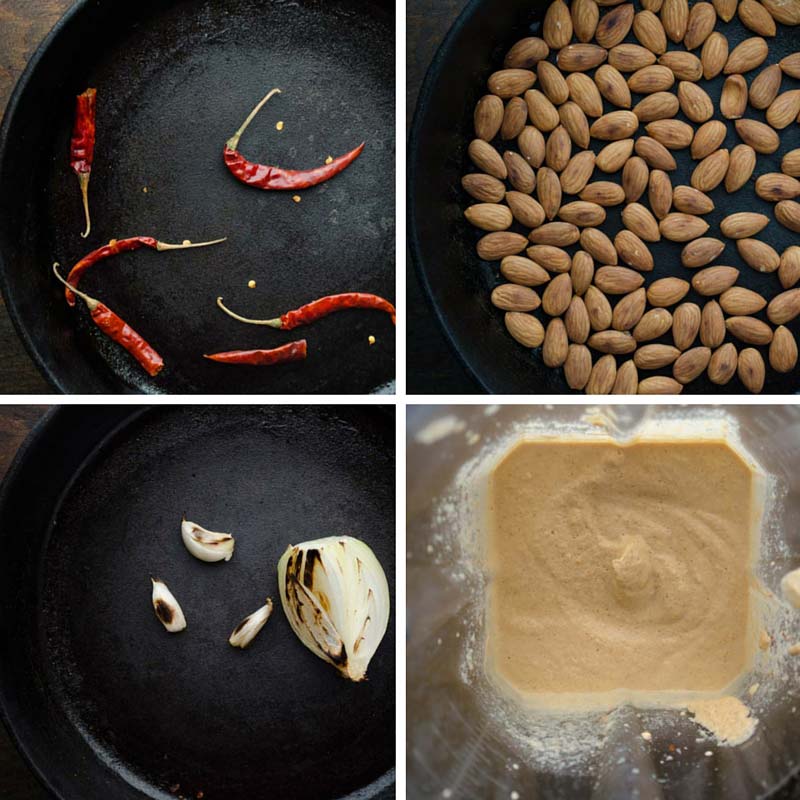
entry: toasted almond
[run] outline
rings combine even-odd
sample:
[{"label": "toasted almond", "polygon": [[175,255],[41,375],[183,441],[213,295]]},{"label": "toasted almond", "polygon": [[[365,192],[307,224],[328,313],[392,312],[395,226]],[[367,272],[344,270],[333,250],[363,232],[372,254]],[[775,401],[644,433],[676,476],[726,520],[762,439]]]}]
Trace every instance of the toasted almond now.
[{"label": "toasted almond", "polygon": [[645,241],[650,242],[659,241],[661,237],[658,222],[649,210],[644,206],[638,203],[630,203],[623,209],[621,217],[624,226]]},{"label": "toasted almond", "polygon": [[607,265],[617,265],[617,253],[611,241],[605,233],[599,229],[589,228],[581,232],[580,242],[582,247],[599,263]]},{"label": "toasted almond", "polygon": [[610,50],[608,54],[608,64],[616,69],[620,72],[634,72],[645,67],[652,65],[656,62],[656,58],[655,54],[640,45],[630,44],[620,44]]},{"label": "toasted almond", "polygon": [[633,360],[638,369],[649,370],[659,369],[673,363],[680,356],[680,350],[672,346],[663,344],[647,344],[638,348],[634,354]]},{"label": "toasted almond", "polygon": [[702,45],[713,31],[716,23],[717,15],[715,9],[710,3],[704,2],[697,2],[692,7],[689,16],[688,25],[683,39],[683,43],[687,50],[692,50]]},{"label": "toasted almond", "polygon": [[582,43],[588,43],[592,41],[599,19],[599,8],[595,0],[573,0],[570,4],[570,10],[575,37]]},{"label": "toasted almond", "polygon": [[730,22],[735,14],[739,0],[712,0],[714,6],[720,19],[725,22]]},{"label": "toasted almond", "polygon": [[543,362],[549,367],[553,368],[562,366],[566,360],[568,354],[569,342],[564,323],[560,318],[556,317],[551,319],[547,325],[543,342],[542,353]]},{"label": "toasted almond", "polygon": [[761,65],[766,59],[768,55],[768,45],[762,37],[752,37],[743,41],[731,51],[724,69],[725,75],[740,74],[751,70]]},{"label": "toasted almond", "polygon": [[511,311],[505,314],[504,321],[507,329],[511,336],[518,342],[524,346],[531,348],[539,347],[542,343],[544,339],[544,329],[540,321],[531,314]]},{"label": "toasted almond", "polygon": [[765,367],[763,359],[759,351],[753,348],[745,348],[739,353],[737,367],[737,373],[740,380],[747,389],[753,393],[760,393],[763,388],[765,377]]},{"label": "toasted almond", "polygon": [[738,278],[739,274],[739,270],[728,266],[713,266],[698,271],[693,277],[691,282],[692,286],[700,295],[707,296],[714,296],[719,295],[731,288]]},{"label": "toasted almond", "polygon": [[689,291],[690,285],[687,281],[678,278],[670,277],[655,280],[647,289],[647,298],[649,303],[655,307],[667,307],[675,304],[681,301]]},{"label": "toasted almond", "polygon": [[625,193],[626,200],[630,203],[638,200],[644,192],[647,186],[649,175],[649,170],[645,161],[640,157],[633,157],[628,160],[624,166],[622,173],[622,186]]},{"label": "toasted almond", "polygon": [[488,142],[496,136],[503,122],[504,108],[502,100],[494,94],[487,94],[480,98],[475,108],[474,115],[475,137]]},{"label": "toasted almond", "polygon": [[780,267],[780,257],[776,251],[768,244],[759,240],[750,238],[741,239],[736,242],[738,252],[744,261],[751,267],[760,272],[774,272]]},{"label": "toasted almond", "polygon": [[720,346],[724,340],[726,335],[726,331],[723,312],[719,304],[716,300],[712,300],[705,303],[701,312],[700,339],[703,344],[713,349]]},{"label": "toasted almond", "polygon": [[502,231],[508,229],[511,225],[513,221],[513,216],[509,208],[502,205],[491,203],[480,203],[469,207],[464,211],[464,215],[469,222],[476,227],[482,230],[489,231]]},{"label": "toasted almond", "polygon": [[633,22],[633,28],[634,34],[641,44],[653,53],[657,54],[661,54],[665,52],[667,48],[667,43],[666,34],[662,24],[658,16],[651,11],[643,10],[635,15]]},{"label": "toasted almond", "polygon": [[793,26],[800,25],[800,7],[796,0],[762,0],[763,4],[776,21],[786,25]]},{"label": "toasted almond", "polygon": [[800,78],[800,52],[797,52],[783,58],[779,63],[780,66],[784,74],[794,78]]},{"label": "toasted almond", "polygon": [[536,190],[538,200],[545,212],[546,218],[550,220],[554,219],[561,205],[562,193],[560,181],[558,175],[553,170],[548,167],[542,167],[537,171],[536,182]]},{"label": "toasted almond", "polygon": [[673,342],[676,348],[681,351],[689,349],[693,344],[700,330],[702,322],[702,314],[700,308],[694,303],[687,302],[679,305],[674,311],[672,325]]},{"label": "toasted almond", "polygon": [[775,216],[779,223],[785,227],[795,232],[800,232],[800,203],[792,200],[785,200],[777,203],[774,210]]},{"label": "toasted almond", "polygon": [[631,97],[630,90],[627,83],[621,73],[614,67],[606,64],[600,67],[595,74],[595,82],[598,89],[602,96],[612,104],[622,109],[629,109],[631,106]]},{"label": "toasted almond", "polygon": [[680,394],[683,389],[682,385],[672,378],[665,376],[651,376],[639,382],[637,393],[641,395],[659,395]]},{"label": "toasted almond", "polygon": [[725,124],[718,120],[711,120],[700,126],[696,132],[692,141],[690,150],[692,158],[698,160],[702,159],[719,149],[726,137],[727,131]]},{"label": "toasted almond", "polygon": [[788,289],[796,285],[800,279],[800,246],[792,245],[784,250],[780,258],[780,264],[778,272],[778,277],[782,287]]},{"label": "toasted almond", "polygon": [[645,313],[635,327],[633,331],[633,337],[638,342],[649,341],[660,337],[670,330],[673,321],[671,313],[664,308],[654,308]]},{"label": "toasted almond", "polygon": [[625,267],[615,266],[603,266],[596,270],[594,277],[594,284],[603,292],[608,295],[627,294],[636,290],[644,283],[644,278],[641,273]]},{"label": "toasted almond", "polygon": [[781,164],[781,171],[785,174],[794,177],[800,177],[800,149],[795,149],[788,152],[783,156]]},{"label": "toasted almond", "polygon": [[713,78],[721,73],[727,60],[729,51],[727,38],[722,34],[718,32],[713,32],[705,41],[701,54],[701,61],[703,72],[703,76],[708,80]]},{"label": "toasted almond", "polygon": [[655,216],[659,219],[665,218],[669,213],[672,206],[672,185],[668,174],[662,170],[653,170],[650,174],[648,188],[648,199],[652,210]]},{"label": "toasted almond", "polygon": [[728,149],[721,149],[703,159],[695,168],[690,178],[691,186],[702,192],[709,192],[716,188],[724,179],[728,171],[730,160],[730,155]]},{"label": "toasted almond", "polygon": [[756,154],[751,146],[744,144],[740,144],[733,148],[730,154],[729,165],[725,178],[725,190],[730,193],[737,191],[747,183],[751,176],[755,168],[756,160]]},{"label": "toasted almond", "polygon": [[645,310],[646,304],[646,293],[644,288],[640,288],[622,297],[617,303],[614,308],[612,316],[612,326],[615,330],[624,331],[629,331],[639,322]]},{"label": "toasted almond", "polygon": [[757,313],[767,306],[767,301],[758,293],[743,287],[739,287],[733,286],[722,293],[719,299],[719,303],[725,313],[734,316],[749,316]]},{"label": "toasted almond", "polygon": [[676,80],[683,80],[698,81],[702,75],[702,64],[700,59],[692,53],[674,50],[663,54],[658,61],[660,65],[665,66],[671,70]]},{"label": "toasted almond", "polygon": [[747,105],[748,95],[748,90],[746,80],[740,75],[730,75],[724,82],[720,100],[720,111],[725,118],[737,120],[743,116]]},{"label": "toasted almond", "polygon": [[680,81],[678,88],[678,97],[681,109],[686,116],[692,121],[696,123],[703,123],[710,119],[714,113],[714,107],[710,97],[701,87],[696,84],[689,81]]},{"label": "toasted almond", "polygon": [[569,89],[563,74],[557,66],[546,60],[542,60],[537,64],[536,71],[539,87],[553,104],[558,105],[562,104],[568,99],[569,93]]},{"label": "toasted almond", "polygon": [[527,238],[519,234],[507,231],[489,233],[479,240],[476,247],[478,255],[482,260],[491,261],[499,260],[506,256],[519,254],[527,245]]},{"label": "toasted almond", "polygon": [[549,53],[549,48],[545,41],[538,37],[528,37],[517,42],[507,53],[504,60],[504,67],[508,69],[529,69],[534,66],[540,61],[548,57]]},{"label": "toasted almond", "polygon": [[614,242],[616,250],[623,262],[636,269],[643,272],[652,271],[654,267],[654,262],[653,257],[645,243],[636,234],[629,230],[621,230],[616,234]]},{"label": "toasted almond", "polygon": [[634,4],[626,3],[616,7],[602,16],[595,32],[595,39],[602,48],[611,48],[621,43],[630,31],[634,17]]},{"label": "toasted almond", "polygon": [[612,310],[607,297],[596,287],[592,285],[587,288],[584,295],[584,300],[590,320],[591,326],[593,330],[598,331],[606,330],[610,327],[612,319]]},{"label": "toasted almond", "polygon": [[673,377],[680,383],[684,385],[689,383],[701,375],[707,369],[712,354],[710,348],[706,347],[700,346],[688,350],[682,353],[675,362],[673,366]]},{"label": "toasted almond", "polygon": [[800,289],[795,288],[783,292],[775,296],[769,303],[767,307],[767,317],[774,325],[783,325],[800,315]]},{"label": "toasted almond", "polygon": [[[765,228],[769,222],[769,218],[765,215],[753,212],[740,212],[725,217],[720,224],[720,228],[723,234],[728,237],[734,239],[748,238],[753,236]],[[800,184],[798,184],[798,193],[800,193]]]},{"label": "toasted almond", "polygon": [[535,126],[526,126],[520,134],[517,141],[520,152],[525,160],[534,168],[540,167],[543,162],[545,157],[546,143],[543,134]]},{"label": "toasted almond", "polygon": [[632,153],[634,148],[634,139],[625,139],[619,141],[613,142],[603,147],[596,157],[595,163],[597,168],[604,172],[611,174],[620,170]]},{"label": "toasted almond", "polygon": [[637,393],[638,385],[638,372],[633,360],[627,360],[619,367],[611,393],[617,395],[629,395]]},{"label": "toasted almond", "polygon": [[738,7],[738,15],[743,25],[747,28],[760,36],[775,36],[776,32],[776,27],[775,20],[763,5],[757,0],[741,0]]},{"label": "toasted almond", "polygon": [[547,166],[557,173],[561,172],[568,164],[571,156],[571,139],[569,134],[563,125],[559,125],[551,132],[547,138],[545,159]]},{"label": "toasted almond", "polygon": [[520,95],[532,86],[536,82],[536,77],[535,73],[529,70],[521,69],[504,69],[494,73],[489,77],[487,84],[490,92],[502,99],[508,99],[516,95]]},{"label": "toasted almond", "polygon": [[559,211],[559,215],[562,220],[569,222],[581,227],[595,227],[604,223],[606,218],[606,213],[604,208],[597,204],[585,201],[573,201],[573,202],[563,205]]},{"label": "toasted almond", "polygon": [[508,191],[505,196],[506,201],[515,219],[521,224],[529,228],[536,228],[544,222],[545,217],[545,213],[543,208],[539,202],[529,195],[515,191]]},{"label": "toasted almond", "polygon": [[557,317],[562,315],[568,308],[573,295],[571,279],[569,273],[561,273],[552,279],[547,285],[542,295],[541,305],[544,312],[550,316]]},{"label": "toasted almond", "polygon": [[659,229],[663,237],[671,241],[684,242],[700,237],[708,230],[709,226],[707,222],[700,217],[680,212],[675,212],[667,215],[659,224]]},{"label": "toasted almond", "polygon": [[575,294],[579,296],[583,296],[591,284],[594,274],[594,263],[591,254],[582,250],[575,253],[573,257],[570,272],[571,277]]},{"label": "toasted almond", "polygon": [[616,354],[621,355],[633,352],[637,348],[637,343],[630,333],[624,331],[610,330],[605,330],[594,333],[588,338],[588,345],[593,349],[606,354]]},{"label": "toasted almond", "polygon": [[550,100],[540,91],[535,89],[531,89],[524,93],[524,99],[528,108],[528,114],[533,126],[544,133],[551,131],[560,124],[560,118],[557,110]]},{"label": "toasted almond", "polygon": [[756,78],[752,81],[749,91],[749,99],[750,105],[757,109],[766,109],[775,99],[779,91],[782,77],[782,73],[779,65],[773,64],[762,70]]},{"label": "toasted almond", "polygon": [[683,249],[681,255],[681,261],[684,267],[695,268],[702,267],[709,264],[721,254],[725,246],[724,242],[712,237],[703,237],[689,242]]},{"label": "toasted almond", "polygon": [[570,42],[573,32],[573,28],[569,10],[563,0],[554,0],[547,9],[542,28],[542,36],[549,47],[555,50],[559,50]]},{"label": "toasted almond", "polygon": [[644,98],[632,109],[641,123],[649,122],[660,119],[673,118],[679,109],[679,102],[676,96],[670,92],[657,92]]},{"label": "toasted almond", "polygon": [[674,158],[664,145],[649,136],[640,136],[636,141],[635,146],[636,154],[643,158],[649,167],[666,171],[670,171],[676,169],[677,165]]},{"label": "toasted almond", "polygon": [[568,385],[571,389],[580,390],[584,388],[588,382],[592,369],[592,360],[590,351],[584,344],[570,344],[569,347],[567,357],[564,363],[564,375]]},{"label": "toasted almond", "polygon": [[584,301],[580,296],[575,295],[570,300],[568,307],[564,313],[564,321],[569,340],[576,343],[582,344],[586,342],[591,330],[590,321]]},{"label": "toasted almond", "polygon": [[575,103],[571,101],[563,104],[559,109],[559,115],[563,126],[566,130],[572,140],[578,147],[585,148],[589,146],[590,137],[589,130],[589,124],[586,116],[582,109]]},{"label": "toasted almond", "polygon": [[707,195],[701,191],[690,186],[682,185],[675,187],[673,193],[673,205],[677,211],[697,215],[709,213],[714,210],[714,204],[712,199]]},{"label": "toasted almond", "polygon": [[766,114],[767,121],[771,127],[777,130],[782,130],[795,121],[800,113],[800,90],[791,90],[778,95],[768,108]]},{"label": "toasted almond", "polygon": [[592,369],[589,380],[584,388],[587,395],[602,395],[610,393],[615,383],[617,371],[616,366],[616,361],[613,355],[608,354],[603,356],[596,361]]},{"label": "toasted almond", "polygon": [[473,163],[481,170],[489,175],[498,179],[505,179],[508,174],[506,166],[503,159],[494,147],[481,139],[475,139],[470,144],[468,148],[468,154]]},{"label": "toasted almond", "polygon": [[530,231],[528,236],[529,240],[536,244],[552,245],[558,247],[565,247],[573,244],[577,242],[580,236],[580,232],[576,226],[565,221],[560,222],[553,222],[542,225]]},{"label": "toasted almond", "polygon": [[608,141],[615,141],[628,138],[638,129],[638,119],[632,112],[621,110],[606,114],[595,121],[592,125],[590,131],[593,138]]},{"label": "toasted almond", "polygon": [[604,207],[609,207],[621,204],[625,201],[625,194],[623,188],[614,182],[608,181],[596,181],[586,185],[579,195],[582,200],[596,203]]},{"label": "toasted almond", "polygon": [[507,141],[517,138],[524,129],[528,118],[527,106],[523,99],[519,97],[514,97],[507,102],[504,112],[500,129],[500,135],[502,139]]},{"label": "toasted almond", "polygon": [[501,201],[505,194],[505,187],[501,181],[494,177],[480,173],[474,173],[463,176],[461,181],[463,189],[472,197],[482,202],[497,203]]},{"label": "toasted almond", "polygon": [[648,94],[668,90],[673,86],[675,79],[673,72],[667,67],[657,64],[641,68],[633,73],[628,79],[627,84],[630,91],[640,94]]},{"label": "toasted almond", "polygon": [[798,358],[798,347],[794,336],[789,329],[781,325],[775,330],[769,350],[769,362],[773,369],[780,373],[786,373],[790,372],[795,368]]},{"label": "toasted almond", "polygon": [[549,245],[532,245],[526,249],[527,256],[550,272],[562,273],[570,271],[571,263],[571,259],[568,253],[564,250],[555,246]]},{"label": "toasted almond", "polygon": [[498,309],[509,311],[517,311],[522,312],[534,310],[540,306],[541,302],[537,293],[531,288],[514,284],[502,284],[494,288],[491,294],[491,301]]},{"label": "toasted almond", "polygon": [[594,170],[595,160],[595,156],[593,152],[589,150],[584,150],[574,155],[561,173],[560,180],[562,191],[566,193],[575,195],[580,193],[588,182]]},{"label": "toasted almond", "polygon": [[673,42],[677,44],[683,40],[687,30],[690,14],[687,0],[664,0],[661,10],[661,20],[668,37]]},{"label": "toasted almond", "polygon": [[507,256],[502,259],[500,269],[501,274],[508,282],[520,285],[532,287],[543,285],[550,280],[550,276],[545,269],[535,262],[522,256]]},{"label": "toasted almond", "polygon": [[727,343],[714,350],[709,361],[707,372],[710,381],[717,385],[724,385],[728,383],[736,373],[737,369],[738,354],[735,345],[731,343]]},{"label": "toasted almond", "polygon": [[578,105],[588,117],[596,118],[603,114],[603,107],[602,98],[598,88],[592,78],[585,74],[581,73],[572,73],[566,78],[570,93],[570,99]]},{"label": "toasted almond", "polygon": [[750,316],[732,316],[727,318],[725,322],[726,328],[731,335],[748,344],[765,345],[770,343],[773,335],[772,330],[769,325],[754,317]]},{"label": "toasted almond", "polygon": [[681,120],[673,119],[664,119],[651,122],[646,127],[647,133],[654,139],[669,149],[682,149],[690,146],[694,135],[694,129],[689,125]]},{"label": "toasted almond", "polygon": [[528,162],[518,153],[511,151],[506,151],[502,158],[507,171],[507,177],[513,188],[523,193],[530,194],[534,189],[536,185],[536,179],[532,168]]}]

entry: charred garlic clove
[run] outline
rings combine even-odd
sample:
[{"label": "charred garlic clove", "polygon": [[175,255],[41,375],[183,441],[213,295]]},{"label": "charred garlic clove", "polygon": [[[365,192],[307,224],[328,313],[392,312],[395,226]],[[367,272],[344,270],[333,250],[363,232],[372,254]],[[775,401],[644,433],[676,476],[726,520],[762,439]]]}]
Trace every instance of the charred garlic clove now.
[{"label": "charred garlic clove", "polygon": [[157,617],[168,632],[175,633],[182,631],[187,627],[186,619],[178,602],[164,582],[159,579],[151,578],[152,584],[152,603]]},{"label": "charred garlic clove", "polygon": [[208,562],[228,561],[232,558],[235,544],[235,540],[230,534],[210,531],[195,523],[182,518],[181,531],[183,542],[190,553],[200,560]]},{"label": "charred garlic clove", "polygon": [[249,646],[268,620],[273,610],[273,603],[271,598],[267,598],[265,605],[245,618],[234,630],[229,639],[229,643],[234,647],[238,647],[244,649]]},{"label": "charred garlic clove", "polygon": [[346,677],[354,681],[364,680],[369,663],[386,631],[390,609],[389,589],[383,569],[371,549],[358,539],[346,536],[323,538],[288,547],[278,564],[278,580],[282,606],[295,633],[311,651],[334,666]]}]

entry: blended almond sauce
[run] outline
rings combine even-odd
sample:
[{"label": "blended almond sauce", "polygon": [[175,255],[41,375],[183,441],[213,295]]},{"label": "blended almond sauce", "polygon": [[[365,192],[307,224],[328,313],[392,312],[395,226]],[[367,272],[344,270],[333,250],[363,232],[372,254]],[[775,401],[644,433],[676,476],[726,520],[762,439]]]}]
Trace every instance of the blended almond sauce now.
[{"label": "blended almond sauce", "polygon": [[757,631],[752,596],[758,513],[754,471],[723,441],[638,441],[623,446],[609,441],[520,442],[498,463],[489,480],[487,553],[490,576],[487,627],[487,667],[501,682],[530,701],[557,702],[560,696],[615,692],[646,706],[665,692],[720,694],[751,666],[756,649]]}]

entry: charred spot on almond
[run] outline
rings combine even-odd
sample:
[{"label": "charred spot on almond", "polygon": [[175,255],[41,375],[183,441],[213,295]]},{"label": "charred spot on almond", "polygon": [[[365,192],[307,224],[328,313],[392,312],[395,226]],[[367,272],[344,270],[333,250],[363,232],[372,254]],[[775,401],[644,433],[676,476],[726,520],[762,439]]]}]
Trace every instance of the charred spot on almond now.
[{"label": "charred spot on almond", "polygon": [[164,600],[158,599],[154,605],[156,614],[161,621],[166,625],[171,624],[174,618],[174,611]]}]

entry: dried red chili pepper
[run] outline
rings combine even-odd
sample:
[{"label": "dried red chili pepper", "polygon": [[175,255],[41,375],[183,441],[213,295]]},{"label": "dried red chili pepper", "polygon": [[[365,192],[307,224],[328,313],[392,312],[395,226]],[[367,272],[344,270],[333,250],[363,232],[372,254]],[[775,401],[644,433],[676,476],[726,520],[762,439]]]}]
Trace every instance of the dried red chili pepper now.
[{"label": "dried red chili pepper", "polygon": [[238,130],[227,142],[223,152],[225,164],[231,173],[241,182],[264,190],[295,190],[307,188],[325,182],[342,171],[358,157],[364,148],[363,142],[353,150],[321,166],[306,170],[289,170],[274,166],[258,164],[249,161],[237,151],[240,138],[253,119],[267,101],[275,94],[281,91],[277,88],[270,91],[251,112]]},{"label": "dried red chili pepper", "polygon": [[222,363],[248,365],[265,366],[302,360],[307,357],[307,341],[303,339],[289,343],[277,348],[266,350],[232,351],[204,355],[204,358]]},{"label": "dried red chili pepper", "polygon": [[82,196],[86,222],[86,230],[80,235],[87,239],[91,229],[91,223],[88,198],[88,189],[94,153],[96,126],[95,122],[96,100],[96,89],[90,87],[76,97],[76,110],[70,150],[70,165],[78,177]]},{"label": "dried red chili pepper", "polygon": [[[74,293],[84,301],[96,326],[110,338],[128,351],[151,376],[155,376],[164,368],[164,362],[160,355],[148,344],[146,340],[117,315],[101,302],[75,289]],[[54,263],[53,271],[58,280],[66,285],[66,281],[62,278],[58,271],[59,263]]]},{"label": "dried red chili pepper", "polygon": [[116,254],[134,250],[144,247],[149,247],[161,251],[202,247],[213,245],[224,242],[226,238],[206,242],[194,243],[187,241],[181,244],[171,244],[161,242],[151,237],[140,236],[119,240],[114,240],[90,253],[75,264],[70,271],[66,282],[68,286],[65,290],[65,297],[70,306],[74,306],[75,298],[69,287],[77,287],[83,273],[93,265]]},{"label": "dried red chili pepper", "polygon": [[323,297],[283,314],[278,318],[258,320],[242,317],[229,309],[222,303],[223,297],[217,297],[217,305],[227,314],[238,321],[250,324],[267,326],[284,330],[291,330],[299,326],[309,324],[323,317],[341,310],[355,308],[379,310],[391,314],[392,323],[396,323],[396,311],[394,306],[388,301],[374,294],[352,292]]}]

